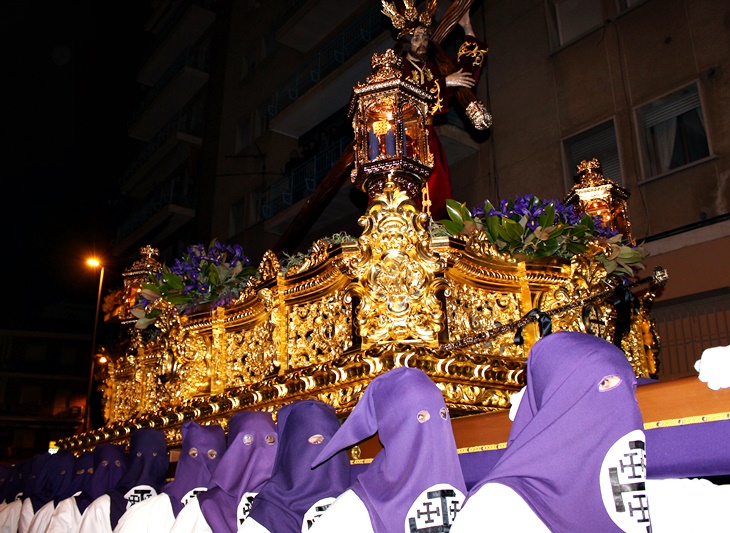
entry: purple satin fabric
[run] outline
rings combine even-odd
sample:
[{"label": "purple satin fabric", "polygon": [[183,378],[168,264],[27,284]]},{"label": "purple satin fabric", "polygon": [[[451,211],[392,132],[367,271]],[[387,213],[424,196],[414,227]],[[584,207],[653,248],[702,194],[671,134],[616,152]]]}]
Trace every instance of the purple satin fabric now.
[{"label": "purple satin fabric", "polygon": [[93,474],[93,452],[84,452],[77,458],[74,466],[74,470],[71,483],[65,494],[58,495],[54,497],[54,505],[57,505],[62,500],[72,496],[78,492],[82,491],[86,484]]},{"label": "purple satin fabric", "polygon": [[[621,531],[610,517],[602,500],[599,478],[604,457],[615,442],[632,431],[644,429],[635,395],[636,377],[623,352],[608,342],[594,336],[576,332],[557,332],[537,341],[528,357],[526,390],[512,425],[507,448],[501,458],[484,479],[473,488],[474,492],[487,483],[498,483],[510,487],[519,494],[551,531],[563,532],[586,531]],[[612,390],[600,391],[599,384],[609,375],[618,375],[622,382]]]},{"label": "purple satin fabric", "polygon": [[[225,434],[221,426],[217,425],[202,426],[193,421],[185,421],[182,426],[182,444],[180,456],[177,463],[174,480],[163,487],[162,491],[170,497],[173,512],[176,517],[184,506],[182,499],[196,488],[207,488],[212,475],[221,461],[226,449],[226,441]],[[196,451],[191,454],[192,448]]]},{"label": "purple satin fabric", "polygon": [[[41,474],[46,464],[50,459],[51,455],[47,453],[35,455],[30,461],[28,467],[28,471],[22,473],[23,479],[22,484],[23,500],[30,498],[33,502],[33,497],[37,494],[41,487],[39,482]],[[34,512],[39,509],[34,508]]]},{"label": "purple satin fabric", "polygon": [[217,469],[212,475],[208,491],[200,494],[198,498],[202,513],[214,533],[236,533],[239,526],[237,514],[239,504],[245,493],[257,493],[265,482],[270,478],[274,463],[278,446],[277,429],[269,412],[243,411],[231,416],[228,427],[228,447]]},{"label": "purple satin fabric", "polygon": [[329,442],[340,427],[335,411],[331,406],[315,400],[302,400],[282,407],[278,414],[279,446],[271,479],[265,484],[253,502],[250,517],[273,533],[300,533],[305,515],[318,501],[327,498],[335,498],[347,489],[350,481],[350,462],[345,452],[338,453],[332,458],[316,467],[311,466],[324,444]]},{"label": "purple satin fabric", "polygon": [[649,479],[656,479],[725,476],[730,474],[730,420],[654,428],[646,432],[647,448],[647,474]]},{"label": "purple satin fabric", "polygon": [[34,512],[36,512],[47,503],[57,497],[63,497],[63,499],[70,497],[73,493],[67,493],[72,483],[76,458],[70,450],[60,450],[49,458],[44,467],[39,474],[37,481],[38,487],[34,494],[31,496]]},{"label": "purple satin fabric", "polygon": [[[330,457],[333,452],[344,449],[377,433],[383,447],[365,472],[359,475],[356,482],[351,488],[367,507],[375,533],[387,533],[404,531],[409,509],[423,492],[437,484],[447,484],[466,495],[466,490],[452,430],[450,417],[440,390],[422,370],[411,368],[397,368],[375,378],[371,383],[340,430],[317,458],[315,464]],[[419,417],[422,412],[428,413],[424,416]]]},{"label": "purple satin fabric", "polygon": [[151,486],[157,495],[164,483],[169,464],[165,435],[162,431],[150,428],[145,428],[134,431],[130,438],[130,444],[126,471],[115,487],[106,493],[110,496],[111,502],[110,517],[112,529],[116,527],[119,519],[126,510],[129,502],[124,496],[132,489],[141,486]]},{"label": "purple satin fabric", "polygon": [[95,447],[93,453],[93,472],[90,477],[85,478],[80,495],[75,497],[77,507],[82,514],[91,502],[111,489],[115,487],[126,471],[126,465],[127,459],[122,446],[110,444],[102,444]]}]

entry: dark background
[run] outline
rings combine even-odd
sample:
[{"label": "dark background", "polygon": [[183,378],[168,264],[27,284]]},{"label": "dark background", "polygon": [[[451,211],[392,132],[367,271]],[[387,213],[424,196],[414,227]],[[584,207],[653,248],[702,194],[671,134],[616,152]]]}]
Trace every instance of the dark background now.
[{"label": "dark background", "polygon": [[125,265],[115,265],[111,252],[120,200],[116,191],[125,166],[138,147],[126,135],[127,121],[141,94],[134,78],[152,38],[143,29],[151,10],[149,0],[45,0],[16,2],[6,8],[1,25],[5,47],[3,84],[10,89],[3,109],[2,140],[5,165],[1,208],[3,305],[0,329],[92,329],[99,273],[85,265],[86,256],[98,255],[106,262],[105,289],[121,284],[120,275]]}]

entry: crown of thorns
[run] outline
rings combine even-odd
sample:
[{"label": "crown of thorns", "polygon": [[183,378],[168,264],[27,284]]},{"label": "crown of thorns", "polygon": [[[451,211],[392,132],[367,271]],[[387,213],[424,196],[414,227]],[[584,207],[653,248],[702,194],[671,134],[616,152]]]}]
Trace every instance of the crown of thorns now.
[{"label": "crown of thorns", "polygon": [[429,29],[433,21],[433,17],[437,9],[437,0],[428,0],[425,10],[420,15],[415,6],[416,0],[403,0],[404,7],[403,11],[396,5],[396,1],[381,0],[383,7],[382,13],[390,18],[395,29],[400,30],[399,37],[414,31],[417,26],[422,26]]}]

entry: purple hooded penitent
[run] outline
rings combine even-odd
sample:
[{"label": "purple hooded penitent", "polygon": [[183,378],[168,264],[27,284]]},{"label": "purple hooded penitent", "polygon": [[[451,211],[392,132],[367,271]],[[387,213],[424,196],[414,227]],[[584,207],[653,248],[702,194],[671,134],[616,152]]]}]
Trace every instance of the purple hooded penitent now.
[{"label": "purple hooded penitent", "polygon": [[110,516],[112,529],[116,527],[118,520],[127,509],[135,504],[159,493],[161,488],[164,483],[169,464],[165,436],[163,432],[152,428],[144,428],[133,432],[130,438],[127,466],[127,470],[114,489],[108,492],[111,500]]},{"label": "purple hooded penitent", "polygon": [[91,476],[85,479],[81,490],[81,494],[75,497],[77,507],[82,515],[91,502],[116,486],[126,471],[126,455],[121,446],[110,444],[100,444],[93,450],[93,472]]},{"label": "purple hooded penitent", "polygon": [[198,492],[206,491],[212,475],[221,461],[226,448],[226,441],[225,434],[221,426],[217,425],[202,426],[193,421],[185,421],[182,426],[182,446],[176,469],[174,480],[163,487],[162,491],[170,497],[174,515],[177,516],[190,499],[195,497]]},{"label": "purple hooded penitent", "polygon": [[71,486],[76,459],[72,452],[68,450],[60,450],[48,459],[38,476],[36,491],[30,496],[34,512],[36,512],[47,503],[56,497],[64,495],[64,499],[72,495],[68,493],[68,488]]},{"label": "purple hooded penitent", "polygon": [[235,533],[250,511],[251,501],[271,475],[278,445],[277,429],[269,412],[243,411],[232,416],[229,421],[227,450],[211,480],[208,491],[201,493],[198,497],[202,513],[214,533]]},{"label": "purple hooded penitent", "polygon": [[49,453],[42,453],[34,456],[30,461],[27,472],[23,472],[22,490],[23,492],[23,501],[27,498],[32,497],[37,493],[40,488],[39,481],[41,473],[51,456]]},{"label": "purple hooded penitent", "polygon": [[377,377],[372,381],[340,430],[317,458],[314,464],[319,464],[334,454],[378,433],[383,450],[378,453],[366,471],[359,475],[351,488],[363,502],[369,513],[373,529],[377,533],[416,531],[448,531],[463,501],[466,490],[451,426],[451,420],[441,392],[422,370],[411,368],[397,368]]},{"label": "purple hooded penitent", "polygon": [[472,492],[487,483],[503,484],[516,491],[551,531],[562,532],[590,531],[603,532],[620,531],[645,533],[651,530],[645,488],[645,450],[642,418],[635,397],[635,375],[623,352],[608,342],[591,335],[575,332],[557,332],[537,341],[529,355],[527,369],[527,386],[511,429],[507,448],[503,456],[483,481],[473,487]]},{"label": "purple hooded penitent", "polygon": [[22,497],[24,472],[29,471],[30,467],[30,460],[26,460],[18,463],[11,467],[11,470],[9,474],[6,488],[5,501],[8,503]]},{"label": "purple hooded penitent", "polygon": [[331,406],[315,400],[302,400],[282,407],[278,412],[279,446],[272,476],[253,501],[250,517],[273,533],[298,533],[309,528],[302,524],[313,522],[350,484],[350,464],[346,452],[336,453],[334,457],[315,468],[311,466],[323,446],[331,440],[340,426],[335,411]]},{"label": "purple hooded penitent", "polygon": [[83,490],[85,484],[91,477],[93,473],[93,452],[83,452],[75,461],[71,483],[64,492],[54,496],[54,504],[56,505],[62,500],[70,497]]}]

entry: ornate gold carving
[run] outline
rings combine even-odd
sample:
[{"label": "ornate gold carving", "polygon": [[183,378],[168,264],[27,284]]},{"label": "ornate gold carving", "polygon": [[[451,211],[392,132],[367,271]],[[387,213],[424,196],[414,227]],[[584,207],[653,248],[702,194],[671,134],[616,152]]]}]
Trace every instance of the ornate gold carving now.
[{"label": "ornate gold carving", "polygon": [[434,343],[443,327],[443,313],[438,294],[448,286],[440,274],[446,266],[445,261],[432,253],[430,249],[430,237],[425,227],[425,215],[419,214],[414,204],[391,181],[386,186],[383,194],[376,197],[370,206],[367,214],[358,221],[366,228],[359,240],[360,258],[347,264],[348,275],[356,280],[347,287],[348,300],[355,296],[361,300],[356,316],[356,324],[364,347],[383,342],[404,341]]},{"label": "ornate gold carving", "polygon": [[472,59],[472,66],[477,67],[482,65],[487,51],[486,49],[482,49],[477,42],[471,41],[465,41],[459,49],[457,57],[460,61],[464,57],[468,57]]},{"label": "ornate gold carving", "polygon": [[338,357],[351,346],[351,306],[345,305],[342,291],[338,290],[321,300],[301,305],[293,306],[288,315],[288,338],[287,349],[290,367],[297,368],[326,362]]},{"label": "ornate gold carving", "polygon": [[[181,424],[186,420],[226,424],[228,417],[242,409],[273,410],[300,398],[317,398],[330,404],[342,415],[349,413],[371,379],[397,366],[421,367],[440,388],[454,415],[507,408],[510,394],[524,385],[527,354],[538,337],[536,326],[524,318],[533,307],[552,314],[553,329],[583,330],[613,341],[617,313],[609,296],[617,283],[594,258],[601,243],[590,243],[593,249],[572,261],[543,260],[526,263],[498,253],[483,238],[431,238],[426,228],[427,218],[390,179],[359,222],[365,228],[357,242],[328,247],[323,241],[316,244],[303,266],[282,275],[273,255],[263,261],[259,277],[240,299],[226,308],[179,317],[174,307],[160,299],[153,304],[160,313],[157,336],[130,327],[131,340],[124,352],[112,358],[104,387],[106,427],[62,441],[62,446],[82,451],[102,442],[126,442],[134,428],[153,427],[164,430],[170,445],[179,444]],[[649,312],[654,293],[645,294],[621,343],[638,376],[656,373],[658,340]],[[515,322],[523,327],[524,344],[515,344]]]}]

